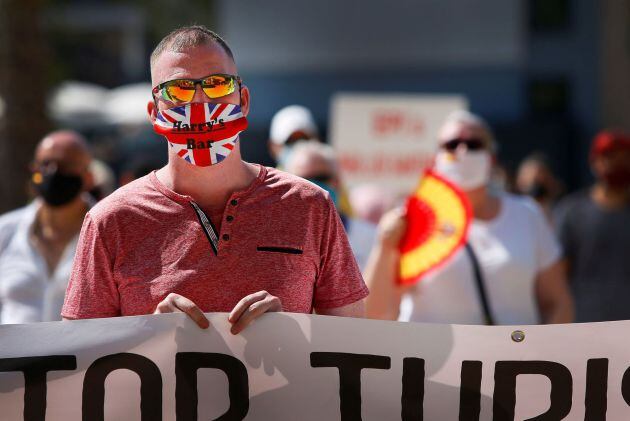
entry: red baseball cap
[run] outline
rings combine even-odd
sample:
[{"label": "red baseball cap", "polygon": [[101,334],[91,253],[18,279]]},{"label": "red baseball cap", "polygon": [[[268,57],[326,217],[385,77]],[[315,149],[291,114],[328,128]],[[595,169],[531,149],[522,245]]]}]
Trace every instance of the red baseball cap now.
[{"label": "red baseball cap", "polygon": [[624,133],[609,131],[600,131],[595,137],[591,146],[590,157],[592,159],[603,154],[615,151],[624,150],[630,150],[630,136]]}]

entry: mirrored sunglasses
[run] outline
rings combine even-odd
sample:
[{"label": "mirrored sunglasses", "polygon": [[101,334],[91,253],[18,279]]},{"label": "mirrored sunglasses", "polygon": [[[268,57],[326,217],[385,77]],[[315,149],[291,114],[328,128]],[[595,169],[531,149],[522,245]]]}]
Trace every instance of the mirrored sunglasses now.
[{"label": "mirrored sunglasses", "polygon": [[178,104],[191,102],[195,94],[197,84],[201,86],[202,90],[209,98],[213,99],[223,97],[229,95],[235,91],[237,82],[239,86],[242,82],[241,77],[227,74],[215,74],[199,79],[176,79],[164,82],[154,87],[152,91],[154,98],[159,95],[166,100]]}]

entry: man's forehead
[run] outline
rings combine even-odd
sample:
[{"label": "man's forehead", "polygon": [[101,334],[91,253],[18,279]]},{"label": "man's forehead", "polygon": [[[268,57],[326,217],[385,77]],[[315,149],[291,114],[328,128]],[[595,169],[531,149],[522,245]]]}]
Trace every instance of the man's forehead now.
[{"label": "man's forehead", "polygon": [[179,78],[200,78],[215,73],[237,74],[236,66],[231,57],[227,54],[223,48],[216,43],[209,43],[201,45],[186,48],[181,51],[173,51],[165,50],[156,60],[152,68],[152,84],[154,86],[166,81]]},{"label": "man's forehead", "polygon": [[441,130],[440,137],[440,141],[447,141],[457,137],[464,136],[470,137],[474,136],[485,137],[486,133],[485,133],[484,129],[477,125],[465,122],[453,122],[448,124]]}]

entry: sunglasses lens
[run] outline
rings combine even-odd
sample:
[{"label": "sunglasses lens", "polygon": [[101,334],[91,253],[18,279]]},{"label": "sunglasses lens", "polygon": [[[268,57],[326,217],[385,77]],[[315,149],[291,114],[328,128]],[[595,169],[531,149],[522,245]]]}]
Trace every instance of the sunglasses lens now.
[{"label": "sunglasses lens", "polygon": [[194,96],[195,92],[195,86],[194,82],[187,80],[175,80],[168,83],[164,86],[164,90],[166,95],[165,97],[170,100],[174,102],[188,102],[192,100]]},{"label": "sunglasses lens", "polygon": [[471,139],[465,140],[459,139],[455,139],[449,141],[442,144],[442,149],[453,152],[458,148],[460,144],[464,145],[468,151],[478,151],[484,149],[484,142],[478,139]]},{"label": "sunglasses lens", "polygon": [[443,149],[449,151],[455,151],[459,145],[461,143],[457,140],[450,140],[452,141],[445,142],[442,146]]},{"label": "sunglasses lens", "polygon": [[484,148],[484,144],[481,140],[473,139],[475,140],[470,140],[466,142],[467,149],[470,151],[478,151]]},{"label": "sunglasses lens", "polygon": [[169,101],[177,103],[187,103],[192,101],[195,95],[196,85],[200,83],[205,94],[210,98],[218,98],[226,96],[234,92],[236,81],[236,77],[229,75],[224,75],[218,74],[207,77],[201,81],[188,79],[180,79],[167,82],[162,86],[161,94],[163,98]]},{"label": "sunglasses lens", "polygon": [[235,82],[234,78],[226,75],[213,75],[205,79],[202,83],[202,87],[206,95],[210,98],[217,98],[221,97],[226,96],[234,92],[235,88]]}]

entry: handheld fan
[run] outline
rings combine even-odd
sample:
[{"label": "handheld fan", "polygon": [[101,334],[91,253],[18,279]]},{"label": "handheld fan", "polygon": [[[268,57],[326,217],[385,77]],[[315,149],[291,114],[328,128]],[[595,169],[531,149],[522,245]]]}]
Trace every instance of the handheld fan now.
[{"label": "handheld fan", "polygon": [[399,246],[401,254],[398,277],[399,284],[408,285],[418,282],[424,275],[445,263],[459,248],[465,244],[472,213],[468,200],[464,193],[448,181],[430,170],[427,170],[415,192],[407,199],[406,207],[407,229]]}]

